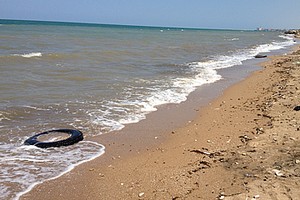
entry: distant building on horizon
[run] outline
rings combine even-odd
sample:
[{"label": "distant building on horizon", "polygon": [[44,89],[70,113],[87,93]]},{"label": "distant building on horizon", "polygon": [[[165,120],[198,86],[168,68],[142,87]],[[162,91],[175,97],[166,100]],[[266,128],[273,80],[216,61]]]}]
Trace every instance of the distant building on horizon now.
[{"label": "distant building on horizon", "polygon": [[257,31],[274,31],[272,32],[277,31],[283,32],[281,31],[287,31],[284,29],[278,29],[266,28],[260,27],[255,30]]},{"label": "distant building on horizon", "polygon": [[264,31],[265,29],[261,27],[257,28],[257,31]]}]

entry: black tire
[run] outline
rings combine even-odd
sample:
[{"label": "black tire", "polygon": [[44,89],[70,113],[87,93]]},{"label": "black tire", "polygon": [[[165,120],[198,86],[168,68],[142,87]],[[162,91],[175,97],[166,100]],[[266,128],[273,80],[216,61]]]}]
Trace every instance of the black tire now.
[{"label": "black tire", "polygon": [[[29,138],[23,143],[26,145],[34,145],[41,148],[48,148],[53,147],[68,146],[74,144],[82,140],[83,140],[83,134],[79,130],[65,129],[59,129],[57,130],[52,130],[40,133]],[[42,142],[38,140],[38,138],[39,136],[53,133],[55,132],[61,132],[66,133],[70,135],[71,136],[66,139],[52,142]]]},{"label": "black tire", "polygon": [[259,54],[254,57],[256,58],[266,58],[267,56],[268,55],[263,55]]}]

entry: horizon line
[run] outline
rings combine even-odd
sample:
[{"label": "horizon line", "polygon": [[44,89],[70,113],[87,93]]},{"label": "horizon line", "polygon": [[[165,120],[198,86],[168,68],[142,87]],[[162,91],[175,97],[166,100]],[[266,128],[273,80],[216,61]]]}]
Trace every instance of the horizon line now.
[{"label": "horizon line", "polygon": [[[212,30],[231,31],[254,31],[257,29],[243,29],[223,28],[213,28],[187,27],[171,26],[167,26],[149,25],[145,25],[127,24],[107,23],[88,22],[70,21],[56,21],[46,20],[26,19],[6,19],[0,18],[0,20],[13,21],[21,21],[26,22],[39,23],[43,22],[51,24],[61,24],[65,23],[82,25],[99,26],[121,26],[138,27],[151,28],[155,28],[159,29],[160,28],[179,29],[199,30]],[[281,29],[276,29],[279,30]]]}]

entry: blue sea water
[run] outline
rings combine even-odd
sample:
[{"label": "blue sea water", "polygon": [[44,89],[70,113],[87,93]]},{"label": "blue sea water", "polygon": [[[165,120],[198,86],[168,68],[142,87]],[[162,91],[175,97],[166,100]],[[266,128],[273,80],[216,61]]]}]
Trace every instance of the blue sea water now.
[{"label": "blue sea water", "polygon": [[[7,199],[14,199],[30,190],[33,186],[46,180],[55,178],[67,172],[77,165],[102,155],[106,148],[102,145],[88,140],[94,136],[122,129],[126,124],[135,123],[146,118],[147,114],[156,110],[159,105],[170,103],[179,103],[185,101],[190,93],[205,84],[210,84],[223,79],[217,70],[230,68],[254,57],[257,53],[264,53],[289,47],[294,44],[293,38],[286,36],[279,32],[265,32],[234,30],[215,30],[157,27],[127,26],[68,23],[0,20],[0,131],[0,198]],[[23,145],[25,139],[37,133],[55,128],[74,128],[79,129],[85,134],[86,140],[70,147],[49,149],[45,150]]]}]

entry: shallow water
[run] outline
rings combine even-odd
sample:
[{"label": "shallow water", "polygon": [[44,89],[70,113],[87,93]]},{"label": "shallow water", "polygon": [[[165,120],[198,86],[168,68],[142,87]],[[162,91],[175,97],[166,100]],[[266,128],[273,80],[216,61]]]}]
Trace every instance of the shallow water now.
[{"label": "shallow water", "polygon": [[188,95],[198,87],[202,85],[212,83],[222,79],[217,70],[239,65],[244,61],[253,58],[256,54],[284,48],[294,44],[293,39],[276,32],[236,31],[228,30],[209,30],[139,27],[61,23],[12,21],[0,20],[0,87],[1,96],[0,107],[0,153],[1,157],[0,186],[1,198],[10,199],[27,191],[35,184],[50,178],[56,177],[82,162],[92,159],[104,153],[104,146],[86,140],[70,147],[58,148],[44,150],[22,145],[25,139],[37,133],[52,129],[65,128],[75,128],[81,130],[87,138],[121,129],[127,124],[137,122],[145,118],[147,113],[155,111],[157,106],[168,103],[179,103],[186,100]]}]

